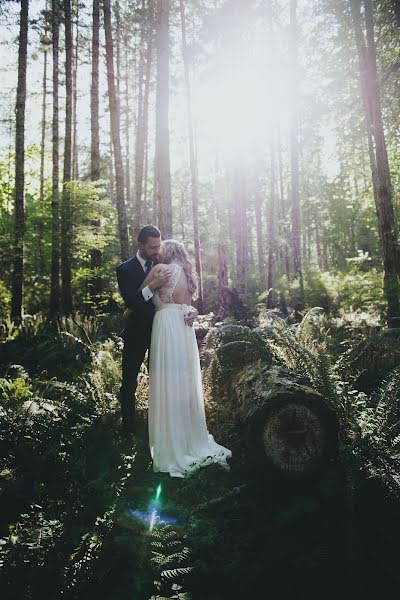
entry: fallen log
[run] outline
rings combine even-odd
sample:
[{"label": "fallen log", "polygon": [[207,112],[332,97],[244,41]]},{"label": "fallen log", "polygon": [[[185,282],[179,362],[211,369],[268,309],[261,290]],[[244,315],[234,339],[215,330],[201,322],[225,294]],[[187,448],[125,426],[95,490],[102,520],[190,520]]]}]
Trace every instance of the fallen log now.
[{"label": "fallen log", "polygon": [[232,402],[238,411],[246,443],[248,465],[255,469],[269,469],[283,475],[295,477],[307,475],[325,468],[328,461],[335,456],[337,450],[338,424],[337,416],[321,395],[300,381],[291,373],[279,367],[261,363],[254,365],[249,365],[240,370],[232,379],[231,384]]},{"label": "fallen log", "polygon": [[205,345],[206,356],[204,361],[207,366],[205,377],[214,402],[224,402],[237,415],[241,430],[245,453],[244,461],[248,467],[260,473],[266,470],[289,477],[303,477],[326,467],[328,461],[336,455],[338,444],[338,417],[331,405],[303,379],[277,363],[272,354],[260,330],[230,325],[211,334]]}]

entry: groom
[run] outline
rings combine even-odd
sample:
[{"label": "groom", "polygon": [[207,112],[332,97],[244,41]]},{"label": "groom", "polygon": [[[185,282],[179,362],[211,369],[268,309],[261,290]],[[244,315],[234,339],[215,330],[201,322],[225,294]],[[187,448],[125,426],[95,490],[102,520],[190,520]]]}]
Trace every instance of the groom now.
[{"label": "groom", "polygon": [[127,308],[131,309],[126,321],[122,335],[124,342],[122,358],[122,384],[120,390],[120,399],[122,418],[122,430],[125,437],[135,432],[135,412],[137,377],[146,352],[150,348],[151,332],[155,309],[151,300],[154,290],[165,284],[170,277],[170,273],[164,272],[156,275],[149,286],[139,289],[150,270],[156,264],[161,242],[161,234],[158,228],[153,225],[146,225],[140,229],[138,236],[138,250],[136,256],[118,265],[116,270],[119,289]]}]

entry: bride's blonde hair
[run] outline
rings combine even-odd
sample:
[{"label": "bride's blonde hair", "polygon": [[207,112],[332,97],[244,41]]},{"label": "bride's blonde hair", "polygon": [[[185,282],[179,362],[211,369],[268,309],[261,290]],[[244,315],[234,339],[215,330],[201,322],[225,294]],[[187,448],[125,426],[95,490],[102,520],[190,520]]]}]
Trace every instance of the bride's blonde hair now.
[{"label": "bride's blonde hair", "polygon": [[161,262],[165,264],[169,264],[174,261],[181,265],[185,273],[187,279],[189,291],[196,297],[198,286],[198,280],[197,273],[193,271],[192,265],[189,259],[189,256],[184,244],[177,240],[173,239],[163,240],[160,247],[165,248],[165,256]]}]

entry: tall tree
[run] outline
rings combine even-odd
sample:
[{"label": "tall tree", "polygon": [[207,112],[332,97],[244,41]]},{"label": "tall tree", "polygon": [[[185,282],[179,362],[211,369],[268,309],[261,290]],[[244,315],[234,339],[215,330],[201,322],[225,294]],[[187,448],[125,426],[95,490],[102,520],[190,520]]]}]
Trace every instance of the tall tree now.
[{"label": "tall tree", "polygon": [[71,192],[70,188],[72,165],[72,58],[73,54],[72,39],[71,0],[64,0],[65,44],[65,70],[66,92],[65,125],[63,183],[62,201],[61,222],[61,256],[62,306],[64,314],[71,314],[73,308],[72,301],[71,278],[71,257],[72,235]]},{"label": "tall tree", "polygon": [[139,54],[138,79],[138,99],[137,122],[135,141],[135,205],[133,238],[133,242],[136,243],[137,234],[141,226],[145,211],[142,210],[143,202],[143,188],[145,157],[145,149],[147,141],[148,116],[149,79],[152,56],[154,19],[153,14],[153,3],[149,2],[146,9],[146,1],[142,0],[142,9],[144,17],[141,27]]},{"label": "tall tree", "polygon": [[26,78],[27,66],[28,24],[29,0],[21,0],[18,60],[18,76],[16,106],[16,147],[15,190],[14,231],[14,255],[12,281],[11,317],[18,322],[22,317],[23,285],[24,234],[25,226],[24,193],[24,161],[25,151],[24,147],[25,133]]},{"label": "tall tree", "polygon": [[[96,181],[100,179],[100,147],[99,124],[99,40],[100,18],[100,0],[93,0],[92,9],[92,59],[91,82],[90,98],[91,108],[91,180]],[[97,247],[90,250],[92,275],[90,283],[90,293],[92,301],[96,302],[102,290],[102,280],[99,274],[99,270],[102,264],[102,256],[101,251]],[[96,219],[91,222],[95,233],[99,232],[100,220]]]},{"label": "tall tree", "polygon": [[111,17],[110,0],[103,0],[104,22],[105,31],[107,75],[111,133],[114,159],[117,213],[118,211],[118,227],[120,247],[120,254],[123,261],[129,259],[129,248],[127,218],[125,201],[124,186],[124,179],[120,133],[120,108],[116,91],[114,69],[114,52],[111,21]]},{"label": "tall tree", "polygon": [[45,270],[45,264],[43,248],[44,236],[44,179],[45,157],[46,127],[47,97],[47,76],[48,42],[48,2],[46,1],[44,15],[44,19],[45,23],[44,28],[44,34],[42,38],[43,56],[44,56],[43,69],[42,102],[41,138],[40,147],[40,186],[39,190],[40,212],[40,217],[38,229],[38,244],[39,266],[39,271],[42,276]]},{"label": "tall tree", "polygon": [[400,327],[399,278],[400,268],[399,264],[400,258],[397,247],[397,237],[395,228],[390,171],[383,123],[378,72],[376,54],[373,7],[371,0],[364,0],[364,11],[366,39],[363,30],[361,14],[361,0],[350,0],[351,11],[360,67],[360,82],[366,122],[370,163],[382,257],[384,272],[383,285],[387,306],[387,319],[389,326],[395,326]]},{"label": "tall tree", "polygon": [[298,132],[297,93],[297,58],[298,50],[297,0],[290,0],[290,27],[291,31],[290,42],[291,80],[291,141],[290,145],[291,163],[291,218],[292,240],[292,247],[294,266],[294,274],[299,284],[299,288],[298,295],[295,302],[298,308],[304,307],[304,290],[301,251],[301,219],[299,185],[299,155]]},{"label": "tall tree", "polygon": [[197,307],[201,314],[203,311],[203,291],[202,270],[199,227],[199,215],[198,206],[199,202],[198,185],[197,160],[195,152],[192,111],[192,107],[189,68],[189,54],[187,45],[186,30],[186,20],[183,0],[180,0],[181,29],[182,33],[182,48],[184,71],[188,125],[190,166],[191,176],[191,193],[193,221],[193,237],[195,253],[195,264],[199,283],[199,287]]},{"label": "tall tree", "polygon": [[59,15],[60,9],[58,0],[52,0],[52,38],[53,72],[52,76],[53,82],[53,106],[52,129],[52,200],[51,204],[52,210],[52,243],[51,266],[51,282],[50,305],[50,312],[52,316],[56,315],[59,311],[60,291],[59,283],[60,241],[59,204],[59,92],[58,88],[59,82]]},{"label": "tall tree", "polygon": [[172,214],[171,177],[170,168],[170,142],[168,116],[169,112],[169,26],[170,0],[157,0],[156,36],[157,58],[156,117],[156,144],[155,157],[156,193],[159,219],[158,219],[163,238],[173,238]]},{"label": "tall tree", "polygon": [[232,192],[234,204],[234,221],[233,225],[236,244],[236,278],[238,293],[246,293],[246,282],[248,248],[247,244],[249,235],[248,230],[246,203],[246,180],[243,165],[241,161],[237,160],[233,166],[232,188]]},{"label": "tall tree", "polygon": [[73,125],[72,148],[72,179],[76,181],[79,177],[78,152],[77,120],[77,78],[79,54],[79,2],[77,2],[75,12],[76,26],[74,56],[72,76],[73,100],[73,106],[72,115]]},{"label": "tall tree", "polygon": [[276,166],[274,131],[271,131],[270,154],[270,188],[268,212],[268,265],[267,288],[269,290],[267,300],[267,308],[272,308],[273,304],[273,291],[275,280],[275,268],[276,246],[276,226],[275,222],[276,218]]},{"label": "tall tree", "polygon": [[266,284],[266,274],[264,254],[263,240],[262,213],[263,193],[262,195],[261,184],[257,172],[256,176],[255,189],[255,212],[256,230],[257,252],[257,258],[260,284],[263,289]]}]

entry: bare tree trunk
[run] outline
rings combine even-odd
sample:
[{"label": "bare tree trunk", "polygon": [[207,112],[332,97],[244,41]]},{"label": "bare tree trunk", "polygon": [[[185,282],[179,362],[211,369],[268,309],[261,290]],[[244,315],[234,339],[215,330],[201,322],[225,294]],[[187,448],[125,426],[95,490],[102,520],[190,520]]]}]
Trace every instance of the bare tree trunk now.
[{"label": "bare tree trunk", "polygon": [[291,46],[291,77],[292,91],[291,98],[292,102],[291,127],[291,199],[292,203],[291,210],[292,244],[294,263],[294,273],[299,282],[299,290],[295,303],[300,310],[304,305],[304,290],[302,266],[301,253],[301,219],[299,189],[299,158],[298,135],[297,94],[297,20],[296,16],[297,4],[297,0],[291,0],[290,5]]},{"label": "bare tree trunk", "polygon": [[75,49],[72,78],[73,96],[73,131],[72,154],[72,179],[76,181],[79,177],[78,150],[77,127],[77,72],[78,66],[79,44],[79,2],[76,3],[76,26]]},{"label": "bare tree trunk", "polygon": [[[92,62],[91,85],[91,180],[96,181],[100,179],[100,148],[99,125],[99,40],[100,18],[100,8],[99,4],[100,0],[93,0],[92,13]],[[90,293],[92,302],[96,303],[102,292],[102,279],[99,273],[102,265],[102,251],[95,247],[90,250],[92,276],[90,282]],[[100,220],[96,219],[91,222],[96,237],[99,232],[100,224]]]},{"label": "bare tree trunk", "polygon": [[258,267],[261,287],[265,289],[266,283],[266,271],[264,257],[263,239],[262,222],[262,194],[260,188],[258,180],[256,184],[255,197],[255,207],[256,229],[257,247]]},{"label": "bare tree trunk", "polygon": [[236,272],[238,293],[246,293],[246,265],[248,228],[246,210],[246,200],[245,195],[246,191],[245,184],[245,179],[242,165],[236,164],[234,170],[234,190],[233,190],[235,205],[235,210],[234,214],[235,220],[234,229],[235,227],[236,249]]},{"label": "bare tree trunk", "polygon": [[66,314],[71,314],[73,309],[72,302],[71,277],[71,261],[72,227],[71,192],[70,188],[72,160],[72,57],[73,53],[72,42],[71,0],[64,0],[65,32],[65,56],[66,98],[65,121],[64,169],[63,176],[63,186],[61,220],[61,262],[62,302],[63,312]]},{"label": "bare tree trunk", "polygon": [[50,313],[53,317],[59,312],[60,294],[59,276],[60,264],[60,231],[59,208],[59,92],[58,87],[59,83],[58,74],[59,67],[58,63],[59,59],[59,27],[60,13],[59,0],[52,0],[52,34],[53,56],[53,108],[52,131],[52,160],[53,164],[52,179],[52,243],[51,276]]},{"label": "bare tree trunk", "polygon": [[11,318],[19,322],[22,316],[23,286],[24,233],[25,227],[24,194],[24,158],[25,152],[24,145],[25,123],[26,88],[28,28],[29,0],[21,0],[18,63],[18,77],[16,107],[16,160],[15,177],[14,248],[14,257],[12,279]]},{"label": "bare tree trunk", "polygon": [[93,0],[92,27],[92,61],[91,84],[91,180],[94,181],[100,179],[100,150],[99,127],[99,40],[100,18],[100,0]]},{"label": "bare tree trunk", "polygon": [[[145,42],[149,43],[149,35],[150,23],[147,32],[143,21],[141,27],[138,75],[138,101],[137,124],[135,144],[135,206],[133,236],[133,244],[136,245],[138,232],[142,224],[142,198],[143,176],[145,147],[144,122],[144,79],[146,56],[149,48],[148,44],[145,52]],[[146,5],[145,0],[142,0],[142,10],[145,11]]]},{"label": "bare tree trunk", "polygon": [[360,67],[360,76],[361,90],[365,111],[371,172],[374,191],[384,273],[383,287],[387,305],[387,321],[389,326],[400,327],[400,305],[399,300],[400,288],[399,284],[400,262],[394,216],[391,181],[387,151],[383,124],[375,48],[373,8],[371,0],[364,0],[365,15],[366,41],[363,32],[360,12],[361,0],[350,0],[355,35]]},{"label": "bare tree trunk", "polygon": [[186,36],[186,26],[183,0],[180,0],[180,7],[182,38],[182,49],[184,68],[184,76],[185,84],[188,121],[189,148],[190,158],[191,182],[192,213],[193,215],[193,230],[196,270],[198,277],[199,285],[197,307],[200,313],[203,313],[203,292],[202,271],[200,243],[199,224],[198,205],[199,201],[198,194],[198,183],[197,162],[195,154],[192,114],[191,94],[189,70],[189,59]]},{"label": "bare tree trunk", "polygon": [[[148,168],[149,142],[148,135],[149,113],[149,106],[150,84],[153,59],[154,35],[154,8],[152,0],[151,0],[150,5],[152,9],[149,26],[148,34],[147,49],[146,64],[145,85],[144,90],[143,113],[144,136],[145,144],[145,157],[143,193],[144,218],[144,222],[148,223],[148,213],[149,211],[147,194],[148,192],[147,188],[148,182]],[[157,209],[155,213],[157,216]]]},{"label": "bare tree trunk", "polygon": [[273,291],[274,285],[274,262],[276,254],[276,227],[275,223],[276,203],[276,176],[275,153],[274,131],[271,132],[270,157],[270,192],[268,218],[268,270],[267,289],[269,290],[266,304],[268,309],[272,308],[274,297]]},{"label": "bare tree trunk", "polygon": [[218,294],[219,314],[222,316],[226,309],[225,304],[226,296],[225,291],[228,287],[228,268],[226,259],[225,246],[221,244],[218,244],[218,275],[217,273],[218,281]]},{"label": "bare tree trunk", "polygon": [[282,264],[289,282],[291,276],[289,254],[289,248],[288,241],[289,233],[287,225],[287,215],[285,195],[281,145],[280,132],[278,128],[277,133],[277,153],[279,177],[279,207],[278,211],[279,227],[279,236],[281,241],[281,252]]},{"label": "bare tree trunk", "polygon": [[170,142],[168,118],[169,108],[169,24],[170,0],[158,0],[157,7],[157,26],[156,30],[157,50],[157,81],[156,104],[156,189],[159,218],[159,225],[164,239],[173,238],[172,213],[171,179],[170,166]]},{"label": "bare tree trunk", "polygon": [[106,44],[106,52],[107,74],[110,117],[111,131],[115,169],[116,197],[118,217],[118,223],[121,258],[123,261],[129,259],[129,248],[127,218],[125,202],[124,187],[124,179],[122,157],[120,134],[120,114],[115,85],[114,66],[113,62],[114,56],[111,20],[110,0],[103,0],[104,21]]},{"label": "bare tree trunk", "polygon": [[38,240],[39,270],[40,275],[43,275],[45,270],[45,265],[43,249],[44,231],[44,175],[45,153],[46,129],[46,113],[47,105],[46,101],[47,97],[47,54],[48,56],[47,41],[48,31],[47,10],[48,4],[46,0],[45,9],[44,52],[43,80],[42,111],[41,133],[40,154],[40,187],[39,191],[40,213],[40,217],[38,227]]},{"label": "bare tree trunk", "polygon": [[129,71],[128,54],[128,41],[126,38],[125,43],[125,99],[125,126],[124,130],[125,136],[125,164],[126,186],[126,192],[127,206],[132,207],[131,194],[130,164],[130,129],[129,125],[130,119],[129,92],[129,79],[128,75]]}]

